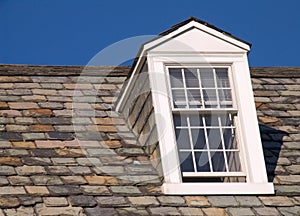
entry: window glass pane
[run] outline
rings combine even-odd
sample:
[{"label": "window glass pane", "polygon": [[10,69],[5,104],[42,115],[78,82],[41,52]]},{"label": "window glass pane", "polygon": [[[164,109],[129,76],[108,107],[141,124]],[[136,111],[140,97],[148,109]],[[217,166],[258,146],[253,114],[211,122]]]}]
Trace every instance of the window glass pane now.
[{"label": "window glass pane", "polygon": [[193,126],[198,126],[202,127],[203,125],[202,116],[200,115],[189,115],[190,125]]},{"label": "window glass pane", "polygon": [[230,118],[231,114],[227,114],[219,116],[221,117],[221,125],[224,126],[232,126],[233,124]]},{"label": "window glass pane", "polygon": [[183,81],[182,76],[181,69],[175,68],[171,68],[169,69],[170,79],[171,87],[174,88],[179,88],[177,87],[183,88]]},{"label": "window glass pane", "polygon": [[181,171],[184,172],[194,172],[194,169],[192,157],[192,153],[190,152],[179,152],[179,156]]},{"label": "window glass pane", "polygon": [[211,157],[213,169],[213,171],[218,172],[225,172],[226,170],[224,155],[224,153],[222,152],[211,152]]},{"label": "window glass pane", "polygon": [[197,74],[197,69],[186,69],[184,70],[186,86],[188,88],[190,87],[195,88],[199,88],[199,82]]},{"label": "window glass pane", "polygon": [[234,130],[233,128],[227,128],[223,129],[223,137],[224,141],[225,149],[237,149],[236,141],[235,137]]},{"label": "window glass pane", "polygon": [[237,172],[241,171],[241,166],[239,158],[239,152],[226,152],[228,164],[228,168],[230,172]]},{"label": "window glass pane", "polygon": [[188,100],[190,108],[200,108],[202,104],[201,101],[200,90],[190,90],[190,88],[187,92],[188,98]]},{"label": "window glass pane", "polygon": [[217,68],[215,69],[216,73],[217,81],[217,86],[220,88],[228,88],[230,87],[230,83],[229,82],[227,68]]},{"label": "window glass pane", "polygon": [[207,115],[206,117],[205,115],[205,120],[206,126],[219,126],[218,117],[218,115]]},{"label": "window glass pane", "polygon": [[208,157],[208,153],[206,152],[195,152],[195,156],[197,171],[200,172],[210,172],[210,169]]},{"label": "window glass pane", "polygon": [[201,68],[200,71],[201,84],[203,88],[214,88],[215,86],[213,73],[213,69],[207,68]]},{"label": "window glass pane", "polygon": [[173,90],[172,92],[174,104],[175,109],[176,108],[184,108],[186,107],[186,103],[184,90]]},{"label": "window glass pane", "polygon": [[222,143],[220,133],[220,129],[216,128],[218,129],[207,129],[208,140],[209,144],[209,148],[212,149],[222,149]]},{"label": "window glass pane", "polygon": [[178,149],[191,149],[190,145],[188,129],[175,129],[176,138]]},{"label": "window glass pane", "polygon": [[220,100],[221,101],[232,101],[231,92],[231,90],[229,89],[219,89],[218,92]]},{"label": "window glass pane", "polygon": [[187,117],[186,115],[182,115],[176,114],[178,115],[173,115],[174,125],[177,126],[187,126]]},{"label": "window glass pane", "polygon": [[216,90],[214,89],[203,89],[203,93],[204,101],[207,102],[215,102],[213,103],[206,103],[204,104],[213,105],[217,105],[217,101]]},{"label": "window glass pane", "polygon": [[206,143],[204,129],[191,129],[192,137],[192,138],[194,149],[206,149],[207,147],[206,148]]}]

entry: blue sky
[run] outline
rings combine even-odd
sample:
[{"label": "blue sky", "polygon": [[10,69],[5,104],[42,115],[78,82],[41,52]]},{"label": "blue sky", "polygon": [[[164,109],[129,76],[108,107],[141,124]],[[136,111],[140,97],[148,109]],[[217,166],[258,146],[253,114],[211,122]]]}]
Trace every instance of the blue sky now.
[{"label": "blue sky", "polygon": [[252,43],[252,48],[249,58],[250,66],[299,66],[300,34],[300,0],[281,1],[277,0],[262,0],[244,1],[230,0],[226,1],[174,0],[159,0],[144,1],[138,0],[117,1],[91,0],[0,0],[0,63],[9,64],[72,65],[86,65],[94,55],[111,44],[130,37],[144,35],[155,35],[186,19],[190,16],[194,16],[206,21],[240,38]]}]

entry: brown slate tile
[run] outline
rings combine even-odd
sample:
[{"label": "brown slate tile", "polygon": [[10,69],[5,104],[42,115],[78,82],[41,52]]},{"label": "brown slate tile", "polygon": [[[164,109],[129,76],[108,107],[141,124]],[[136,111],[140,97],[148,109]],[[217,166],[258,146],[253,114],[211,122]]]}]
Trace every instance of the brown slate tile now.
[{"label": "brown slate tile", "polygon": [[84,176],[89,185],[117,185],[118,183],[118,182],[117,178],[116,178],[112,176]]},{"label": "brown slate tile", "polygon": [[49,192],[46,186],[25,186],[26,191],[30,194],[42,196],[48,195],[49,193]]},{"label": "brown slate tile", "polygon": [[23,111],[24,116],[29,117],[42,117],[51,116],[52,114],[52,110],[48,109],[31,109]]},{"label": "brown slate tile", "polygon": [[44,198],[43,199],[43,200],[45,204],[46,207],[65,207],[69,205],[67,199],[63,197],[46,197]]},{"label": "brown slate tile", "polygon": [[37,109],[40,107],[36,104],[38,103],[30,102],[9,102],[8,104],[11,109],[23,110],[24,109]]},{"label": "brown slate tile", "polygon": [[228,215],[224,209],[220,208],[204,208],[202,209],[206,216],[226,216]]},{"label": "brown slate tile", "polygon": [[208,207],[210,206],[210,202],[209,204],[207,197],[201,196],[186,196],[184,197],[188,206],[195,207]]},{"label": "brown slate tile", "polygon": [[0,157],[0,165],[5,165],[18,166],[22,165],[21,159],[17,157]]},{"label": "brown slate tile", "polygon": [[[8,208],[17,207],[21,204],[20,203],[17,197],[0,197],[0,209]],[[0,214],[1,216],[1,212]]]}]

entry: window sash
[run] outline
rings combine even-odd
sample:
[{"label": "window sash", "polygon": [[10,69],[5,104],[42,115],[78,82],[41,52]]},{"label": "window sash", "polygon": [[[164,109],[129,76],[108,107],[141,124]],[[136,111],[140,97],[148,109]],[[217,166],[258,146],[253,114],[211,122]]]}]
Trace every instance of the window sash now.
[{"label": "window sash", "polygon": [[[196,71],[198,84],[194,81],[194,86],[187,86],[187,84],[185,72],[190,70],[190,67],[184,68],[177,68],[177,73],[181,73],[182,81],[182,86],[172,87],[172,84],[170,70],[174,67],[169,67],[168,70],[170,91],[172,100],[172,106],[173,119],[174,115],[189,114],[209,115],[210,114],[216,115],[221,114],[237,114],[237,110],[234,106],[233,101],[233,95],[230,87],[230,83],[228,71],[226,67],[226,76],[228,80],[221,81],[227,83],[225,87],[219,87],[219,85],[216,76],[216,68],[212,68],[211,70],[213,74],[213,84],[211,83],[204,88],[201,82],[203,81],[201,77],[201,67],[197,67],[193,68],[194,72]],[[224,138],[221,138],[222,149],[209,149],[207,129],[219,129],[222,137],[222,131],[225,129],[230,129],[235,130],[235,126],[222,126],[219,118],[218,120],[220,124],[217,126],[190,126],[189,124],[186,126],[174,126],[174,130],[179,129],[187,129],[188,131],[189,140],[191,147],[190,149],[178,149],[178,154],[181,152],[188,152],[192,153],[192,163],[194,172],[188,172],[182,171],[182,177],[196,177],[215,176],[222,177],[241,176],[245,176],[245,172],[239,171],[230,171],[229,162],[232,159],[227,158],[227,152],[237,152],[238,156],[235,160],[239,162],[239,169],[241,170],[241,166],[240,151],[238,147],[234,150],[224,148],[225,145]],[[191,130],[193,129],[204,129],[205,134],[206,146],[207,149],[193,149],[193,144]],[[196,152],[207,152],[210,172],[197,171],[195,154]],[[215,171],[214,170],[211,153],[213,152],[219,152],[223,153],[225,170],[221,172]],[[191,107],[191,101],[189,101],[189,91],[195,91],[199,90],[200,101],[195,100],[195,105],[200,105],[200,107]],[[224,91],[222,90],[230,91],[230,101],[220,101],[219,90]],[[206,90],[215,90],[216,100],[205,100],[204,94]],[[186,107],[176,107],[173,91],[180,91],[183,93],[184,99],[183,101],[177,100],[177,105]],[[230,107],[226,107],[227,104]],[[213,106],[208,108],[207,106]],[[178,142],[176,147],[178,148]],[[222,67],[223,70],[225,67]]]}]

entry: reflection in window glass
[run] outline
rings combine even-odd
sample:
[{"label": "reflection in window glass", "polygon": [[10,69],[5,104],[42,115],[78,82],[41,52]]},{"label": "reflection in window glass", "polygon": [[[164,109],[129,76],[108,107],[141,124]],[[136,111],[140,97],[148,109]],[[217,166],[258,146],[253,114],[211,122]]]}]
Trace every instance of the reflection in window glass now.
[{"label": "reflection in window glass", "polygon": [[192,157],[192,153],[190,152],[179,152],[179,156],[181,171],[184,172],[194,172],[194,169]]},{"label": "reflection in window glass", "polygon": [[210,167],[209,163],[208,154],[207,152],[197,152],[196,151],[195,156],[197,171],[200,172],[208,172],[210,171]]}]

